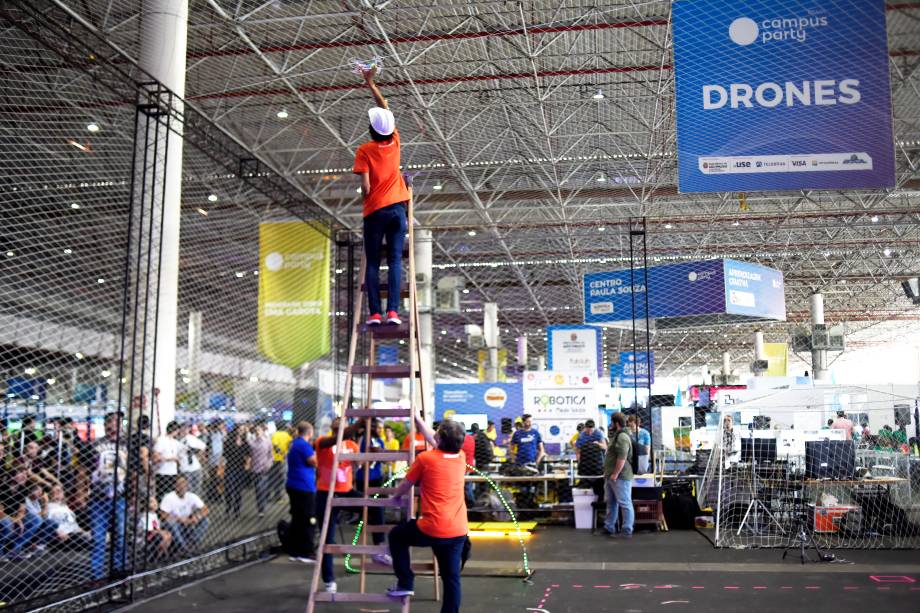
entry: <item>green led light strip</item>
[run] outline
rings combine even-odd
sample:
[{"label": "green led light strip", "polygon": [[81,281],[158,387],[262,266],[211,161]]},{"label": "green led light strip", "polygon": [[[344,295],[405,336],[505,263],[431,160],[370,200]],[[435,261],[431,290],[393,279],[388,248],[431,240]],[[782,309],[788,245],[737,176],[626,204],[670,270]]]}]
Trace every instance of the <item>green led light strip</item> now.
[{"label": "green led light strip", "polygon": [[[467,464],[467,468],[471,470],[481,477],[485,479],[497,494],[500,501],[510,516],[514,524],[518,538],[522,551],[523,570],[526,577],[530,577],[531,573],[528,555],[519,523],[516,516],[497,485],[489,476],[481,472],[471,465]],[[402,478],[409,469],[405,468],[385,482],[381,487],[386,488],[396,480]],[[351,544],[354,546],[358,543],[364,524],[363,520],[360,520]],[[359,569],[353,568],[350,564],[351,554],[346,554],[345,559],[345,564],[346,572],[353,573],[359,573]],[[373,499],[379,498],[379,494],[374,494]]]}]

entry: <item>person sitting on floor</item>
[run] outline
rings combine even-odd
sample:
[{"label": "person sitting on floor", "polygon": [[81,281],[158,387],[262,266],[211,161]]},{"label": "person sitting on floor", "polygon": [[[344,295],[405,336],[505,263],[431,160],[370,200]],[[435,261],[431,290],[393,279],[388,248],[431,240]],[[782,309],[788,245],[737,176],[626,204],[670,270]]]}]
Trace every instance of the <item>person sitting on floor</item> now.
[{"label": "person sitting on floor", "polygon": [[89,544],[91,540],[91,535],[89,531],[84,529],[78,524],[75,513],[70,509],[65,498],[64,488],[59,484],[52,487],[49,500],[46,505],[46,515],[47,521],[54,525],[57,542],[66,543],[68,547],[78,547]]},{"label": "person sitting on floor", "polygon": [[203,540],[208,527],[208,507],[197,494],[188,491],[188,480],[181,475],[176,478],[175,490],[165,495],[160,504],[161,515],[164,519],[166,528],[171,534],[174,541],[180,549],[187,550],[199,545]]},{"label": "person sitting on floor", "polygon": [[142,547],[146,547],[146,554],[154,559],[162,559],[167,557],[173,538],[171,533],[165,529],[158,515],[159,506],[155,497],[151,495],[148,500],[147,511],[138,517],[138,536]]}]

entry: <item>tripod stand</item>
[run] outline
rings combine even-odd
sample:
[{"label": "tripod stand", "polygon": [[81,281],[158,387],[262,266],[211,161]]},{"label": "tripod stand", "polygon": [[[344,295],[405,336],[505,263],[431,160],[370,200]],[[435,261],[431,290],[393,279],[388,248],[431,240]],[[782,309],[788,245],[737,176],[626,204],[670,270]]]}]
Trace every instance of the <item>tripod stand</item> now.
[{"label": "tripod stand", "polygon": [[784,550],[782,558],[784,560],[791,549],[799,548],[801,563],[805,564],[808,557],[807,551],[814,550],[817,555],[815,562],[829,562],[835,559],[834,554],[824,553],[815,541],[811,530],[809,527],[804,502],[800,501],[797,516],[797,520],[793,538]]},{"label": "tripod stand", "polygon": [[752,472],[752,486],[751,499],[737,532],[738,536],[745,527],[750,516],[752,523],[748,527],[754,534],[758,534],[760,530],[759,516],[762,511],[778,529],[785,535],[785,531],[777,519],[759,497],[757,466],[758,453],[754,443],[753,430],[750,435],[751,446]]}]

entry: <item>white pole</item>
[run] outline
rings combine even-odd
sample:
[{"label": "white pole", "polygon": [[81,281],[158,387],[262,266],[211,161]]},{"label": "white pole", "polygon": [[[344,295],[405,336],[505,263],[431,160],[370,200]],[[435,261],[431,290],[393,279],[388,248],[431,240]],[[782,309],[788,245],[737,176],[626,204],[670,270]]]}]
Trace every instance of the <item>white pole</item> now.
[{"label": "white pole", "polygon": [[[151,308],[147,309],[148,350],[143,360],[150,373],[153,355],[152,333],[156,335],[156,372],[152,387],[159,390],[157,399],[151,398],[149,382],[140,392],[150,402],[158,402],[160,423],[172,422],[175,412],[175,393],[178,306],[179,245],[183,145],[181,124],[172,120],[167,147],[164,126],[160,126],[156,160],[147,159],[157,178],[153,190],[147,189],[145,202],[140,203],[153,218],[154,235],[151,247],[154,251],[149,272],[153,280],[147,300]],[[178,97],[185,97],[188,8],[188,0],[147,0],[141,4],[139,66]],[[143,159],[145,144],[148,157],[153,151],[152,143],[156,135],[155,123],[142,121],[139,125],[138,142],[138,159]],[[173,97],[172,102],[177,113],[183,112],[182,103]]]},{"label": "white pole", "polygon": [[188,346],[187,350],[188,362],[188,388],[197,400],[197,408],[204,408],[204,399],[200,397],[201,388],[200,384],[201,378],[202,317],[202,311],[192,311],[189,313],[188,330]]},{"label": "white pole", "polygon": [[[817,336],[814,328],[825,325],[823,295],[820,293],[816,293],[811,296],[810,302],[811,310],[812,334],[812,342],[814,343]],[[812,375],[814,381],[826,380],[828,375],[827,370],[827,350],[819,348],[812,348]]]},{"label": "white pole", "polygon": [[[414,233],[415,256],[417,297],[419,309],[420,367],[424,381],[429,382],[424,388],[425,397],[424,402],[425,407],[434,407],[434,372],[436,356],[433,341],[433,256],[432,252],[433,244],[432,232],[428,229],[416,229]],[[433,415],[433,410],[428,412]]]}]

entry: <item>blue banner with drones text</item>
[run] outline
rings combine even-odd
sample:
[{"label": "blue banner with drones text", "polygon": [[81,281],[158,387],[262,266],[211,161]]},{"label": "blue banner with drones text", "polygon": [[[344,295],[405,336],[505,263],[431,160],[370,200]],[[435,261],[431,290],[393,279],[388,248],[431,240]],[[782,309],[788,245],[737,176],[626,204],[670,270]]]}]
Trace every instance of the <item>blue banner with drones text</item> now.
[{"label": "blue banner with drones text", "polygon": [[679,188],[681,192],[711,192],[814,189],[889,188],[895,185],[894,149],[885,8],[885,0],[678,0],[673,6]]}]

